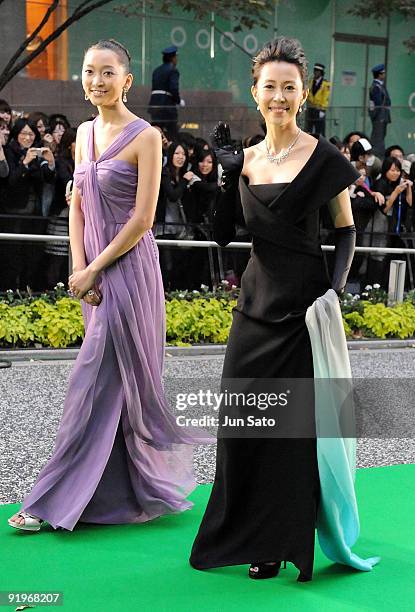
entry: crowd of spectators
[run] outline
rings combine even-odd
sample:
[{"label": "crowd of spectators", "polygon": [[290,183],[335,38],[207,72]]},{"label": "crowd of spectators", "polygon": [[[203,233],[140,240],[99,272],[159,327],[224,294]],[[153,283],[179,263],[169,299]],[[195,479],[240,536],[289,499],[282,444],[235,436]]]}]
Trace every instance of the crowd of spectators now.
[{"label": "crowd of spectators", "polygon": [[[40,112],[14,118],[12,110],[5,100],[0,100],[0,232],[60,235],[67,235],[70,198],[73,179],[76,130],[64,115],[56,114],[49,117]],[[415,236],[415,216],[413,212],[415,154],[406,155],[400,145],[389,146],[383,159],[376,157],[367,136],[363,132],[355,131],[342,138],[332,137],[331,141],[355,166],[361,176],[349,189],[355,222],[358,234],[357,244],[369,246],[414,246],[411,242]],[[221,170],[213,150],[208,142],[187,132],[179,132],[176,140],[171,143],[162,128],[158,128],[161,133],[164,158],[160,189],[153,232],[158,239],[173,240],[208,240],[212,238],[212,216],[215,203],[220,192]],[[0,276],[0,291],[15,289],[39,291],[55,286],[59,281],[66,282],[68,274],[68,243],[61,241],[42,243],[0,241],[2,268]],[[211,249],[163,247],[159,251],[165,289],[197,289],[202,284],[210,285],[218,275],[237,285],[249,256],[249,251],[224,251],[214,258]],[[351,276],[384,285],[387,280],[387,255],[355,256]],[[242,213],[238,221],[236,240],[246,242],[251,239],[245,230]],[[242,144],[244,148],[257,145],[264,139],[264,133],[245,138]],[[330,243],[330,219],[322,212],[322,236]]]},{"label": "crowd of spectators", "polygon": [[[349,189],[354,219],[357,231],[357,245],[377,247],[404,247],[415,248],[415,216],[413,212],[415,168],[415,154],[411,153],[406,156],[402,147],[398,144],[387,147],[383,159],[375,156],[370,141],[364,133],[356,131],[348,134],[342,141],[333,137],[331,140],[355,166],[361,176]],[[369,255],[356,254],[349,277],[350,281],[364,278],[371,283],[377,283],[386,288],[388,281],[388,262],[392,256],[382,253],[373,253]],[[412,265],[411,259],[407,258],[408,263]]]}]

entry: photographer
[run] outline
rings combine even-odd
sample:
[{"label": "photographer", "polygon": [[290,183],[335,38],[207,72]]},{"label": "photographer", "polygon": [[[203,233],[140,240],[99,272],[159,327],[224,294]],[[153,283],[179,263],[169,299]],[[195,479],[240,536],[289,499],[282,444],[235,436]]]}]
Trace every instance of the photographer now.
[{"label": "photographer", "polygon": [[[16,233],[45,233],[46,223],[44,219],[35,217],[41,215],[42,196],[45,184],[53,183],[55,176],[55,159],[50,149],[40,146],[40,135],[35,125],[26,119],[21,118],[17,120],[11,131],[9,142],[5,149],[5,153],[9,168],[9,175],[4,194],[3,211],[15,217],[8,220],[11,225],[10,231]],[[5,289],[18,287],[24,289],[28,285],[35,290],[41,289],[41,271],[38,266],[42,252],[42,247],[38,244],[25,243],[9,244],[9,266],[5,265],[1,281],[7,285]]]},{"label": "photographer", "polygon": [[384,160],[382,167],[381,176],[376,185],[377,189],[385,196],[385,200],[384,213],[391,218],[390,231],[398,235],[406,230],[405,226],[408,207],[412,207],[412,180],[402,178],[402,165],[400,160],[395,157],[389,157]]},{"label": "photographer", "polygon": [[[374,234],[372,242],[373,246],[399,247],[403,245],[398,237],[401,231],[406,231],[405,227],[407,207],[412,205],[412,199],[411,186],[406,182],[401,183],[401,164],[398,159],[389,157],[383,161],[381,176],[375,183],[375,188],[377,192],[382,194],[385,199],[385,204],[375,213],[373,230]],[[371,255],[370,283],[376,282],[386,287],[387,283],[387,265],[388,257],[384,254]]]},{"label": "photographer", "polygon": [[40,135],[35,125],[22,118],[17,120],[10,134],[10,140],[6,148],[6,156],[10,171],[8,183],[8,193],[7,212],[19,214],[41,214],[40,205],[44,183],[52,183],[55,176],[55,159],[49,148],[40,146]]}]

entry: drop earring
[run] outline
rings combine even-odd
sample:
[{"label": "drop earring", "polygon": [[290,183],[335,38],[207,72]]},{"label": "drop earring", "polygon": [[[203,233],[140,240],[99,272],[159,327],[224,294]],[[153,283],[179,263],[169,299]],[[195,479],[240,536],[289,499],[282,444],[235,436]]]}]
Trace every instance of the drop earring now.
[{"label": "drop earring", "polygon": [[128,90],[126,89],[128,88],[123,88],[123,95],[122,100],[125,104],[127,101],[127,95],[126,95]]},{"label": "drop earring", "polygon": [[302,113],[303,111],[303,109],[301,105],[299,108],[299,111],[297,112]]},{"label": "drop earring", "polygon": [[84,95],[85,100],[89,100],[89,98],[85,92],[85,97]]},{"label": "drop earring", "polygon": [[256,109],[258,112],[260,108],[259,105],[257,105]]}]

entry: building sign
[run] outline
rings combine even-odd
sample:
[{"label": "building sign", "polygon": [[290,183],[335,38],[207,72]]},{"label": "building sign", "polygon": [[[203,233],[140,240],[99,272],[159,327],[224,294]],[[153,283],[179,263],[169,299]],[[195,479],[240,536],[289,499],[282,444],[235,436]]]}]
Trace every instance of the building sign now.
[{"label": "building sign", "polygon": [[343,86],[355,86],[357,82],[356,73],[357,72],[351,71],[342,71],[341,82]]}]

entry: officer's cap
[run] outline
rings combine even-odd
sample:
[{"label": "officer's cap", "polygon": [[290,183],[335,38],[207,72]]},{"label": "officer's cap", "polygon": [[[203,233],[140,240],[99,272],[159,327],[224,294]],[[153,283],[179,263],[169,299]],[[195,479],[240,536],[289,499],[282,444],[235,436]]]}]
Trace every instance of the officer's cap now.
[{"label": "officer's cap", "polygon": [[162,52],[163,55],[174,55],[177,53],[178,49],[176,46],[172,45],[172,46],[165,48]]},{"label": "officer's cap", "polygon": [[372,68],[372,73],[374,74],[379,73],[385,71],[385,65],[383,64],[378,64]]},{"label": "officer's cap", "polygon": [[320,71],[324,72],[325,70],[325,65],[324,65],[320,63],[315,63],[314,65],[314,69],[320,70]]}]

